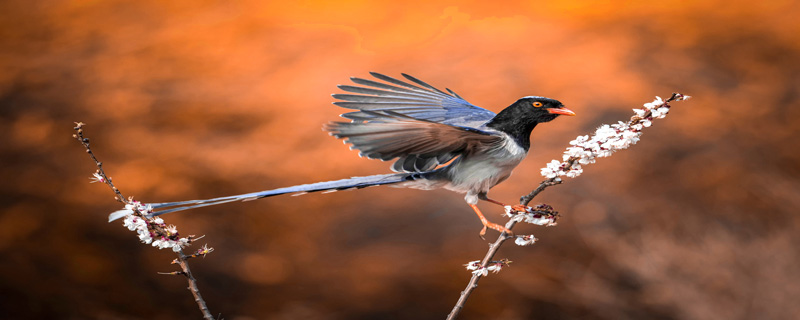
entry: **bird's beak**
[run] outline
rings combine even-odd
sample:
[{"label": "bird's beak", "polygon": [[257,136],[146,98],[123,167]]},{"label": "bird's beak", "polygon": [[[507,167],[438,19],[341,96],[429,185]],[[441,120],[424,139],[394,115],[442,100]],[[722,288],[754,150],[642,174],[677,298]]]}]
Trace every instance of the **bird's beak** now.
[{"label": "bird's beak", "polygon": [[562,107],[560,108],[553,108],[547,109],[549,113],[556,114],[572,116],[573,116],[577,115],[572,110]]}]

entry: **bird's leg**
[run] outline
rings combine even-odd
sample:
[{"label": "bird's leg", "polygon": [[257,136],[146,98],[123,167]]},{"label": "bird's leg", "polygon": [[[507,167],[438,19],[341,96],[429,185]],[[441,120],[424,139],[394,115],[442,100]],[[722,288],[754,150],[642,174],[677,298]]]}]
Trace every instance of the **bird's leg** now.
[{"label": "bird's leg", "polygon": [[510,230],[498,224],[490,222],[486,218],[475,204],[469,204],[470,206],[475,212],[478,216],[484,226],[481,231],[479,235],[483,238],[488,228],[496,230],[499,232],[505,232],[509,236],[513,236],[513,232]]},{"label": "bird's leg", "polygon": [[487,197],[481,200],[483,200],[496,204],[500,205],[501,206],[505,206],[507,205],[503,203]]},{"label": "bird's leg", "polygon": [[[479,193],[478,196],[479,199],[492,203],[505,207],[509,205],[503,203],[493,199],[489,198],[488,197],[486,193]],[[531,208],[527,206],[526,206],[518,204],[514,205],[510,205],[510,207],[515,211],[520,212],[528,212]]]}]

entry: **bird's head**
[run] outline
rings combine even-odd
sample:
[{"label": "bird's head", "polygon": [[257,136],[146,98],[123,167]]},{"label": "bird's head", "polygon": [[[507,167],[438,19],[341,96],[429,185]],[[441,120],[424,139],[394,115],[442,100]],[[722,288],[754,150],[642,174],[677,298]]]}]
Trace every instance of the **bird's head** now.
[{"label": "bird's head", "polygon": [[526,127],[531,124],[543,123],[551,121],[560,115],[574,116],[575,114],[572,110],[565,108],[563,104],[557,100],[544,97],[531,96],[521,98],[511,105],[498,113],[496,117],[492,119],[488,125],[495,128],[511,126],[518,127]]},{"label": "bird's head", "polygon": [[561,102],[557,100],[544,97],[532,96],[528,96],[520,99],[503,111],[512,110],[526,120],[534,120],[538,123],[548,122],[551,121],[560,115],[574,116],[575,114],[572,110],[565,108]]},{"label": "bird's head", "polygon": [[529,145],[529,136],[534,127],[539,123],[547,122],[551,121],[560,115],[574,116],[576,114],[572,110],[565,108],[563,104],[557,100],[544,97],[534,96],[528,96],[520,99],[500,112],[491,120],[487,124],[487,126],[507,133],[516,138],[524,146]]}]

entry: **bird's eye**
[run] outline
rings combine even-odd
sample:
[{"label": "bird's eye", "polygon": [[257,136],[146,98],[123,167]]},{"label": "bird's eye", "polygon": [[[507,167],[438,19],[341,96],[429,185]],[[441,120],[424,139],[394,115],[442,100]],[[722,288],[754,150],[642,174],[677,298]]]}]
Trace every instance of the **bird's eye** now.
[{"label": "bird's eye", "polygon": [[543,106],[543,104],[541,102],[537,101],[532,103],[533,107],[534,107],[538,108]]}]

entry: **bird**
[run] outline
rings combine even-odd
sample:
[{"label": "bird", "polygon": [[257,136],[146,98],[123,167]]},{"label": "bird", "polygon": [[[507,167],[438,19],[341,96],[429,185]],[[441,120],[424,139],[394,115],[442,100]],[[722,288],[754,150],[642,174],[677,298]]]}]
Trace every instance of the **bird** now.
[{"label": "bird", "polygon": [[[473,105],[448,88],[442,91],[408,74],[401,73],[405,81],[375,72],[369,72],[373,79],[351,77],[352,85],[337,85],[344,93],[333,94],[333,104],[352,111],[339,115],[350,122],[329,122],[322,129],[360,152],[358,156],[386,161],[394,160],[391,168],[394,173],[373,175],[299,185],[276,189],[210,199],[146,204],[151,210],[151,217],[173,212],[237,201],[246,201],[286,194],[303,194],[313,192],[329,192],[385,185],[429,190],[442,188],[464,194],[464,199],[484,225],[480,232],[481,238],[489,228],[513,236],[511,231],[500,225],[489,221],[477,206],[479,200],[505,206],[502,202],[489,198],[488,193],[491,188],[507,179],[530,151],[532,130],[539,124],[551,121],[561,115],[574,116],[575,112],[567,108],[559,100],[538,96],[522,97],[498,113]],[[125,216],[112,214],[111,221]]]}]

